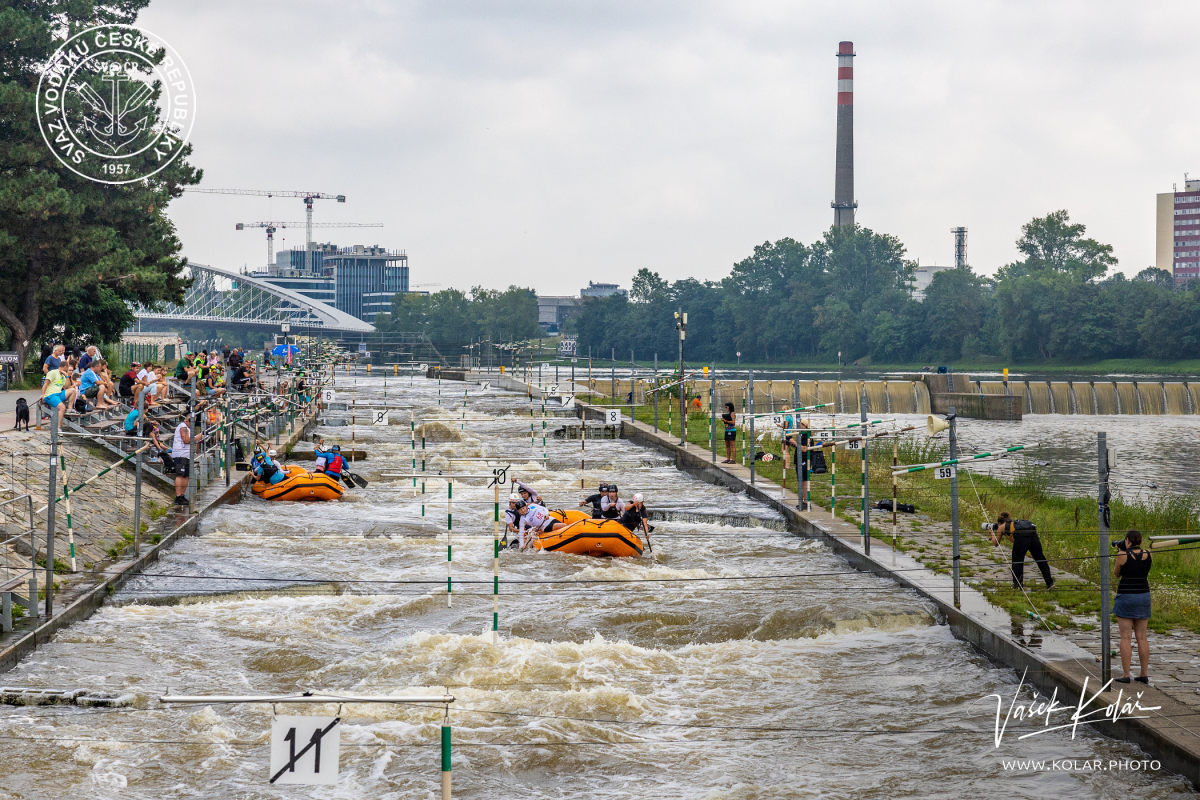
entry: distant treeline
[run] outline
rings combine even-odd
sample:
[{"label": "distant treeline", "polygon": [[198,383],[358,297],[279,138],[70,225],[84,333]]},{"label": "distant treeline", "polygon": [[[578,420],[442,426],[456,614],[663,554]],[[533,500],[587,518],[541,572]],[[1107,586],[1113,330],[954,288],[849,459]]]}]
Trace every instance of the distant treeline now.
[{"label": "distant treeline", "polygon": [[587,302],[568,323],[568,330],[578,335],[581,352],[626,359],[675,358],[678,340],[673,313],[679,308],[689,313],[685,358],[691,361],[733,361],[740,350],[742,361],[831,363],[837,360],[906,363],[1001,357],[1022,362],[1053,359],[1147,358],[1165,360],[1195,357],[1200,350],[1200,285],[1177,290],[1169,272],[1147,267],[1130,280],[1119,273],[1107,275],[1117,263],[1110,246],[1085,237],[1085,225],[1072,223],[1066,211],[1058,211],[1025,224],[1016,243],[1023,259],[1000,268],[993,279],[976,275],[969,267],[936,273],[922,303],[911,298],[909,287],[913,268],[899,239],[860,227],[832,229],[809,246],[788,238],[760,245],[721,281],[682,280],[671,283],[645,267],[634,278],[629,298],[617,296]]},{"label": "distant treeline", "polygon": [[422,332],[451,359],[456,358],[459,353],[452,350],[480,341],[509,342],[541,337],[536,294],[530,289],[511,286],[503,291],[473,287],[468,294],[454,288],[430,294],[397,294],[393,297],[390,313],[380,314],[375,321],[377,335],[370,340],[387,341],[388,335],[409,332]]}]

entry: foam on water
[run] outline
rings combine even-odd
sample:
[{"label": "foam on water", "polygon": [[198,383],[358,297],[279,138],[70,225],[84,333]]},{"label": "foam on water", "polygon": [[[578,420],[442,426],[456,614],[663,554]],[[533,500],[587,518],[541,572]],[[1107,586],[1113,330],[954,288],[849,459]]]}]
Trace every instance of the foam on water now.
[{"label": "foam on water", "polygon": [[[427,468],[450,470],[462,456],[495,458],[543,492],[552,507],[573,507],[602,480],[649,495],[651,508],[679,512],[656,526],[653,553],[627,560],[505,552],[500,559],[500,638],[491,643],[493,489],[476,480],[454,483],[454,607],[446,608],[445,486],[429,478],[424,499],[406,481],[377,479],[379,473],[409,471],[413,454],[407,425],[328,428],[325,439],[370,449],[370,459],[354,467],[373,482],[336,503],[294,504],[248,500],[210,515],[197,536],[183,539],[150,572],[127,585],[113,605],[60,633],[4,677],[7,684],[135,692],[137,708],[101,715],[77,709],[52,718],[37,709],[0,709],[0,723],[10,735],[93,739],[97,742],[6,742],[0,784],[18,797],[329,798],[431,797],[437,785],[440,709],[369,705],[345,707],[339,784],[331,789],[266,785],[266,707],[159,708],[153,699],[165,691],[208,694],[314,691],[388,695],[421,687],[452,692],[455,798],[753,798],[947,796],[969,789],[1011,796],[1194,796],[1179,778],[1150,774],[1020,776],[1001,769],[1000,758],[1142,757],[1137,749],[1092,734],[1043,736],[994,749],[988,693],[1012,694],[1017,679],[954,638],[925,603],[887,580],[856,572],[822,546],[767,527],[716,524],[711,514],[776,517],[759,503],[676,472],[670,459],[624,441],[589,441],[581,491],[578,442],[547,439],[547,466],[529,440],[527,398],[494,392],[468,402],[466,432],[458,431],[462,385],[442,384],[444,407],[437,407],[437,381],[388,380],[388,403],[413,404],[422,425],[442,426],[451,441],[426,441]],[[383,379],[354,380],[360,407],[383,402]],[[885,730],[901,734],[869,737],[855,732]],[[334,713],[336,706],[297,711]]]}]

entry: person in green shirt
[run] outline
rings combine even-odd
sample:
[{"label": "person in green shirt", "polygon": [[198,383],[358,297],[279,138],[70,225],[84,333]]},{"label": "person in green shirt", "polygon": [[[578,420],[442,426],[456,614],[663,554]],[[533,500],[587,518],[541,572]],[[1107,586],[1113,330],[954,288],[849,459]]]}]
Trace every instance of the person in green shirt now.
[{"label": "person in green shirt", "polygon": [[73,407],[75,401],[77,390],[70,376],[71,367],[67,360],[63,359],[57,369],[49,370],[44,380],[42,400],[50,410],[57,409],[58,422],[60,426],[67,408]]}]

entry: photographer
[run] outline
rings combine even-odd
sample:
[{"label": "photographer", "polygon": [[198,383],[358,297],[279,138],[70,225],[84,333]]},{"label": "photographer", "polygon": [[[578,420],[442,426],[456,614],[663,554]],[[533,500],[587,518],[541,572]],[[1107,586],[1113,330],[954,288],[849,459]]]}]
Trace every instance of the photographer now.
[{"label": "photographer", "polygon": [[1148,577],[1152,562],[1152,555],[1141,547],[1142,536],[1139,531],[1131,529],[1127,533],[1124,540],[1113,544],[1120,551],[1115,560],[1114,575],[1120,579],[1111,614],[1117,617],[1120,633],[1120,653],[1123,672],[1123,677],[1113,679],[1119,683],[1129,683],[1131,679],[1132,639],[1136,633],[1141,673],[1134,681],[1149,684],[1148,672],[1149,652],[1147,628],[1151,612],[1151,598]]},{"label": "photographer", "polygon": [[990,525],[985,524],[983,529],[991,531],[991,540],[994,546],[999,546],[1001,537],[1012,536],[1012,547],[1011,568],[1014,587],[1023,588],[1024,559],[1027,553],[1032,556],[1040,571],[1048,589],[1052,588],[1055,582],[1051,575],[1050,567],[1044,555],[1035,524],[1027,520],[1013,520],[1008,512],[1002,512],[998,517],[996,523]]}]

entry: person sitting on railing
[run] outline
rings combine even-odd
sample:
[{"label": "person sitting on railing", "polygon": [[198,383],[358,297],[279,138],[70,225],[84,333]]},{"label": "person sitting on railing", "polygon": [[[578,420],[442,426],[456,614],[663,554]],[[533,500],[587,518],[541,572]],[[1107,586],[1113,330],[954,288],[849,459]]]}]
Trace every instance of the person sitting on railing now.
[{"label": "person sitting on railing", "polygon": [[74,404],[77,393],[69,374],[70,366],[66,359],[62,359],[57,368],[47,372],[43,382],[42,401],[49,410],[56,410],[58,422],[61,427],[65,411]]}]

